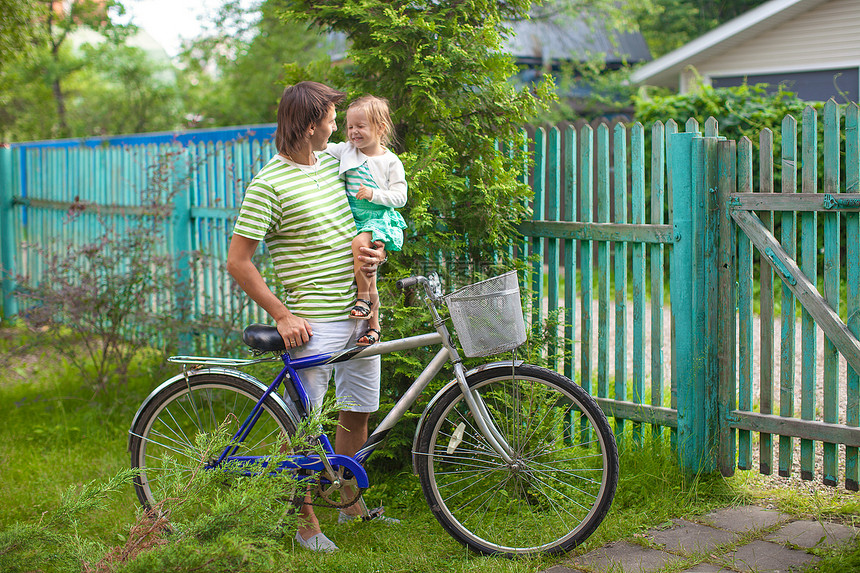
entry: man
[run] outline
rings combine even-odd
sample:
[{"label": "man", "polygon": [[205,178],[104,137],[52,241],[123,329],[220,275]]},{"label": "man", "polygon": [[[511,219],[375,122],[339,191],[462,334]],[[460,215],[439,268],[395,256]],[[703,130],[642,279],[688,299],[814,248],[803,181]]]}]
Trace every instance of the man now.
[{"label": "man", "polygon": [[[245,292],[274,319],[287,348],[293,357],[337,351],[353,346],[357,338],[364,334],[365,321],[349,320],[348,311],[355,299],[353,261],[351,242],[356,231],[336,159],[327,154],[316,155],[326,148],[329,137],[336,129],[336,104],[341,102],[345,94],[317,82],[302,82],[286,89],[280,101],[276,134],[277,153],[259,172],[248,186],[229,247],[227,269]],[[366,440],[368,416],[379,407],[380,359],[376,356],[302,371],[303,381],[314,408],[321,403],[334,368],[337,400],[350,405],[340,413],[334,449],[338,454],[353,455]],[[302,546],[318,551],[334,551],[338,548],[322,532],[307,498],[299,514],[302,518],[296,538]],[[251,260],[260,240],[265,240],[272,257],[280,297],[271,290]],[[384,258],[383,250],[363,249],[361,258],[367,273],[372,273]],[[360,511],[355,506],[346,510],[353,513]]]}]

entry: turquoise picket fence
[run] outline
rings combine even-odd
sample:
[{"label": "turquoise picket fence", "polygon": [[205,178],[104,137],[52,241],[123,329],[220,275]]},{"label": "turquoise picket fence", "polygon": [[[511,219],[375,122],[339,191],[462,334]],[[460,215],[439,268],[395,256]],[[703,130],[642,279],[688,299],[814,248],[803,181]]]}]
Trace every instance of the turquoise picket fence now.
[{"label": "turquoise picket fence", "polygon": [[[813,108],[803,115],[803,141],[798,143],[795,118],[786,118],[780,138],[782,155],[774,172],[774,135],[766,130],[758,143],[758,167],[753,170],[753,144],[746,139],[736,142],[720,137],[716,121],[643,125],[618,122],[552,126],[529,130],[526,141],[536,160],[527,178],[535,191],[532,220],[522,223],[517,252],[530,262],[531,324],[551,324],[546,352],[553,366],[590,391],[614,421],[619,438],[637,443],[669,433],[684,468],[731,474],[736,468],[794,474],[857,490],[858,382],[860,359],[860,264],[857,198],[860,158],[856,104],[844,109],[830,102],[825,112],[823,153],[819,153]],[[130,213],[145,212],[142,190],[157,187],[173,202],[163,247],[190,259],[178,267],[196,286],[191,312],[233,313],[239,323],[267,318],[236,290],[223,268],[231,225],[245,185],[272,152],[273,124],[222,130],[75,141],[16,144],[0,150],[0,213],[3,277],[3,317],[16,315],[14,276],[41,277],[36,249],[59,249],[70,242],[90,240],[106,224],[121,225]],[[797,164],[802,164],[801,193],[797,193]],[[818,174],[819,154],[825,168]]]},{"label": "turquoise picket fence", "polygon": [[16,144],[0,150],[0,218],[2,222],[3,316],[14,316],[19,308],[13,293],[16,278],[21,275],[36,283],[43,278],[45,261],[53,255],[63,256],[69,246],[93,243],[109,229],[118,234],[136,218],[154,214],[152,210],[167,207],[171,212],[163,221],[161,240],[153,242],[153,247],[174,254],[181,279],[194,283],[192,300],[186,301],[188,312],[236,316],[237,321],[264,320],[264,313],[239,296],[224,267],[231,228],[246,185],[275,151],[272,141],[275,125],[271,124],[225,129],[78,140],[52,141]]}]

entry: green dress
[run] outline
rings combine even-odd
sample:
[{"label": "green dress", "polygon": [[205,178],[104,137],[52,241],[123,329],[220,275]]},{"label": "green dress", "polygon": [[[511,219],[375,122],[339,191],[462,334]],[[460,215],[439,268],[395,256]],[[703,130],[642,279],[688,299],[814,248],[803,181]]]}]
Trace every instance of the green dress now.
[{"label": "green dress", "polygon": [[345,171],[345,176],[348,200],[354,217],[358,233],[365,232],[370,232],[374,241],[384,241],[386,250],[391,251],[400,251],[403,244],[403,231],[407,226],[405,220],[394,208],[376,204],[364,199],[359,199],[355,197],[361,185],[375,189],[380,189],[374,181],[367,163],[365,162],[356,167]]}]

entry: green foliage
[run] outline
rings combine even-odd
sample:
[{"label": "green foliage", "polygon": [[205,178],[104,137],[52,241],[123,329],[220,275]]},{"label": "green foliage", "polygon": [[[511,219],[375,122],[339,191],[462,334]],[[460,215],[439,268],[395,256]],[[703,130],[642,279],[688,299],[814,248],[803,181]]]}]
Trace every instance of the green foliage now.
[{"label": "green foliage", "polygon": [[75,0],[65,4],[66,12],[54,12],[51,1],[34,3],[28,16],[31,25],[23,31],[30,34],[28,50],[4,52],[4,65],[0,67],[0,139],[13,141],[115,134],[132,131],[155,131],[178,127],[177,93],[172,74],[166,63],[158,64],[140,49],[125,45],[126,41],[135,31],[135,27],[117,24],[117,19],[123,12],[121,3],[116,1]]},{"label": "green foliage", "polygon": [[[798,120],[798,145],[802,140],[802,128],[801,121],[804,109],[810,107],[819,112],[824,108],[821,102],[805,102],[782,86],[774,93],[768,94],[765,85],[751,85],[745,84],[737,87],[719,88],[703,85],[685,95],[652,94],[645,91],[633,99],[636,110],[635,119],[646,126],[646,149],[650,150],[650,126],[657,121],[668,122],[671,118],[678,123],[680,131],[684,131],[684,124],[690,118],[697,120],[702,129],[707,118],[714,117],[717,121],[720,135],[737,141],[744,137],[750,138],[753,148],[753,156],[757,158],[760,147],[760,133],[767,128],[773,133],[773,151],[776,164],[782,153],[782,122],[788,114]],[[774,177],[774,189],[780,190],[781,172],[775,168]],[[823,121],[818,120],[819,141],[823,141]]]},{"label": "green foliage", "polygon": [[34,23],[35,7],[30,0],[0,0],[0,53],[4,54],[4,58],[0,62],[0,70],[10,61],[5,56],[21,50],[26,50],[30,42],[37,33]]},{"label": "green foliage", "polygon": [[57,507],[44,513],[36,523],[18,523],[0,533],[0,569],[11,573],[37,570],[66,571],[79,571],[82,563],[95,559],[105,549],[100,542],[79,538],[78,525],[80,519],[89,513],[100,509],[107,497],[130,484],[136,472],[130,469],[120,471],[105,483],[100,484],[92,481],[80,487],[70,486],[63,495]]},{"label": "green foliage", "polygon": [[[224,3],[212,19],[212,32],[191,42],[180,56],[183,68],[180,72],[185,107],[193,113],[196,126],[207,127],[267,123],[274,122],[279,100],[285,86],[284,64],[290,62],[306,65],[319,60],[328,60],[328,43],[318,29],[301,20],[279,20],[279,14],[289,4],[288,0],[258,0],[251,4],[231,0]],[[212,74],[212,67],[218,68],[217,76]]]},{"label": "green foliage", "polygon": [[785,115],[792,114],[799,116],[808,104],[781,86],[774,94],[768,94],[765,85],[744,85],[722,89],[700,84],[694,91],[680,95],[652,94],[644,91],[634,98],[636,109],[636,120],[648,125],[659,120],[665,122],[672,118],[682,126],[688,118],[695,118],[702,126],[709,116],[718,120],[721,134],[730,139],[738,139],[744,135],[757,142],[760,130],[767,128],[777,131]]},{"label": "green foliage", "polygon": [[174,70],[165,62],[158,62],[141,49],[121,43],[103,42],[97,45],[83,45],[79,51],[88,64],[68,78],[67,87],[75,97],[69,104],[68,119],[72,133],[85,135],[138,133],[173,130],[179,126],[180,108],[179,90]]},{"label": "green foliage", "polygon": [[813,570],[819,573],[842,573],[848,571],[856,571],[860,570],[860,540],[856,540],[854,543],[840,549],[836,555],[825,555],[815,566]]},{"label": "green foliage", "polygon": [[[298,490],[299,486],[292,475],[286,473],[273,476],[264,471],[248,476],[238,476],[228,468],[216,470],[204,470],[201,465],[209,457],[205,457],[189,481],[177,469],[174,485],[167,499],[148,512],[142,511],[120,545],[107,550],[102,543],[83,538],[78,534],[78,522],[81,517],[101,509],[108,496],[129,485],[137,472],[130,469],[121,470],[104,484],[90,482],[80,487],[70,486],[56,508],[47,512],[35,523],[17,524],[0,532],[0,567],[4,571],[24,571],[39,570],[104,572],[111,571],[153,571],[202,569],[208,571],[234,570],[264,564],[269,571],[274,564],[272,555],[279,547],[279,540],[295,529],[296,512],[284,512],[283,496]],[[229,436],[222,431],[198,437],[198,448],[215,454],[229,442]],[[274,452],[270,461],[277,464],[284,455]]]},{"label": "green foliage", "polygon": [[[517,72],[513,59],[499,51],[508,32],[504,20],[525,17],[531,5],[527,0],[503,3],[487,0],[453,3],[429,1],[337,0],[291,2],[284,20],[311,21],[323,30],[344,33],[348,39],[347,63],[336,67],[320,64],[287,66],[289,83],[311,78],[347,91],[350,99],[367,92],[389,99],[395,130],[395,148],[406,167],[410,197],[402,213],[411,226],[402,252],[391,253],[389,263],[383,269],[380,290],[383,307],[383,329],[386,339],[432,331],[426,315],[410,297],[402,309],[392,302],[401,296],[392,289],[395,278],[438,270],[455,279],[450,284],[464,284],[463,277],[475,277],[504,260],[498,258],[515,235],[515,225],[529,214],[528,201],[533,193],[522,177],[528,158],[520,134],[521,126],[552,98],[549,80],[519,91],[509,81]],[[425,349],[418,349],[384,360],[382,415],[430,359]],[[380,453],[390,460],[404,460],[413,424],[405,423],[389,437],[399,448]]]}]

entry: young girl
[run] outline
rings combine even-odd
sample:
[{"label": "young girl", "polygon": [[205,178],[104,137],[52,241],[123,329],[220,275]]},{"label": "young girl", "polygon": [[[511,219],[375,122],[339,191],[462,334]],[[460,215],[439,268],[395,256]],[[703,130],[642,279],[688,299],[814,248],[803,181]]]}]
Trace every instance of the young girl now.
[{"label": "young girl", "polygon": [[382,243],[388,252],[402,249],[405,221],[395,209],[405,206],[407,195],[407,185],[403,165],[396,155],[387,149],[393,132],[387,99],[366,95],[356,100],[348,107],[346,115],[347,142],[329,145],[325,151],[340,159],[340,173],[345,176],[347,194],[358,232],[352,243],[355,264],[354,268],[357,287],[357,299],[349,314],[351,318],[368,321],[368,329],[355,343],[360,346],[372,345],[380,340],[379,301],[375,276],[369,277],[359,269],[363,265],[358,260],[360,246],[370,247],[372,243]]}]

